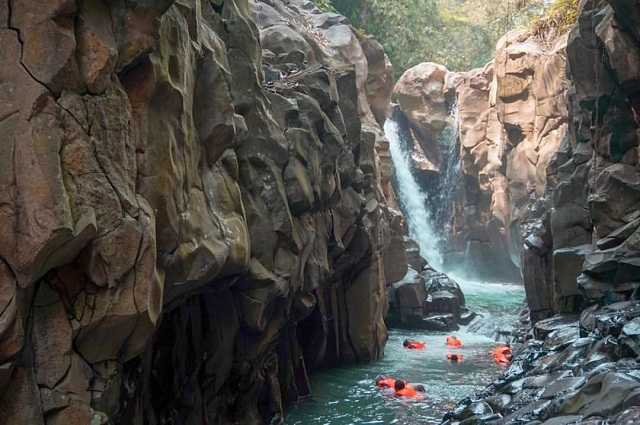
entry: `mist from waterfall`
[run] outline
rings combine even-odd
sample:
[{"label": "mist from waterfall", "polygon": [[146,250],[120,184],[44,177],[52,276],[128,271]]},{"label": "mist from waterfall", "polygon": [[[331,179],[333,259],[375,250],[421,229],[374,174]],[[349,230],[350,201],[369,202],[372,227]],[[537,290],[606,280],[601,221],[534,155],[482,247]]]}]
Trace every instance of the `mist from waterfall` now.
[{"label": "mist from waterfall", "polygon": [[432,266],[438,269],[442,267],[443,259],[440,250],[439,236],[433,229],[433,218],[427,208],[428,194],[421,188],[411,170],[411,152],[408,146],[408,141],[404,139],[398,122],[390,117],[384,125],[385,134],[390,144],[390,151],[395,170],[396,188],[400,205],[406,218],[410,237],[418,243],[421,254]]}]

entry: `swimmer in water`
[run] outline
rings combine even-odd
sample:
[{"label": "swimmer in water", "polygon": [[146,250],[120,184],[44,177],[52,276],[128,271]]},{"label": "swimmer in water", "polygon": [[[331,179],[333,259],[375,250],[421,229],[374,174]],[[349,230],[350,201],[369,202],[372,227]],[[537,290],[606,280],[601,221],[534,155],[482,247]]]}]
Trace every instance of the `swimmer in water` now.
[{"label": "swimmer in water", "polygon": [[459,348],[463,346],[462,341],[458,338],[454,336],[448,336],[446,340],[446,345],[450,347]]},{"label": "swimmer in water", "polygon": [[494,349],[491,353],[496,363],[502,364],[506,364],[511,362],[512,358],[512,352],[511,348],[507,345],[503,346],[499,346]]},{"label": "swimmer in water", "polygon": [[[407,398],[420,399],[425,398],[418,392],[417,388],[403,380],[396,380],[394,387],[396,396],[401,397]],[[420,385],[423,390],[424,387]]]},{"label": "swimmer in water", "polygon": [[414,349],[421,350],[425,348],[426,344],[423,342],[409,339],[405,339],[403,343],[403,346],[408,349]]},{"label": "swimmer in water", "polygon": [[396,380],[394,378],[381,375],[376,378],[375,382],[377,387],[382,388],[394,388]]}]

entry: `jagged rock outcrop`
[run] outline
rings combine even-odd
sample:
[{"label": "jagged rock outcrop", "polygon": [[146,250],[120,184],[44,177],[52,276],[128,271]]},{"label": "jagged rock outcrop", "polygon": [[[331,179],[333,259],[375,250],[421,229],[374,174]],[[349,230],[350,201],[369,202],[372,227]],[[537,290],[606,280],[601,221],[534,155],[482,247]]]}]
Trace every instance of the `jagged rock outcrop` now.
[{"label": "jagged rock outcrop", "polygon": [[381,166],[377,151],[384,152],[380,122],[388,105],[390,67],[378,43],[356,34],[339,15],[320,13],[309,0],[141,1],[52,1],[7,0],[0,3],[0,122],[1,136],[0,170],[0,416],[4,425],[45,424],[278,423],[286,405],[309,393],[308,372],[319,366],[380,357],[385,341],[386,284],[401,278],[407,270],[402,235],[402,218],[386,207],[390,167]]},{"label": "jagged rock outcrop", "polygon": [[533,328],[528,340],[515,351],[513,362],[501,377],[480,393],[464,400],[445,418],[443,425],[474,423],[511,425],[520,424],[544,424],[548,425],[567,424],[602,424],[623,425],[639,423],[640,417],[640,379],[638,375],[638,350],[640,305],[637,301],[612,304],[607,307],[586,309],[581,316],[558,315],[538,322]]},{"label": "jagged rock outcrop", "polygon": [[637,99],[640,76],[640,40],[634,34],[639,22],[622,2],[603,2],[587,1],[582,3],[578,22],[568,36],[566,52],[571,89],[569,99],[570,132],[561,145],[549,168],[548,177],[553,184],[542,213],[525,232],[527,242],[523,257],[525,264],[532,265],[522,273],[531,290],[540,296],[531,306],[535,320],[554,313],[576,313],[593,303],[605,304],[630,299],[639,286],[638,279],[640,252],[634,241],[640,213],[638,191],[640,172],[638,165],[638,148],[640,140]]},{"label": "jagged rock outcrop", "polygon": [[457,282],[445,274],[435,270],[427,265],[421,272],[411,271],[400,281],[393,284],[390,290],[390,307],[388,323],[395,327],[433,331],[449,331],[459,329],[459,325],[467,325],[476,315],[465,307],[465,297]]}]

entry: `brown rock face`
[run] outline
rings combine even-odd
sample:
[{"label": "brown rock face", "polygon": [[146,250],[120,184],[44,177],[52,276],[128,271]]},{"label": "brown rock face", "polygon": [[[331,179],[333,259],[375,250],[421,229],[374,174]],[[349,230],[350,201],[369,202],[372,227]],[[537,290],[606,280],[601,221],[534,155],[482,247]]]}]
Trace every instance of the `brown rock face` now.
[{"label": "brown rock face", "polygon": [[[562,244],[571,233],[589,243],[590,247],[579,270],[577,285],[578,296],[573,303],[561,307],[574,311],[592,302],[607,303],[628,299],[638,286],[637,277],[640,253],[635,237],[640,211],[638,205],[638,184],[640,180],[638,149],[640,142],[639,123],[637,119],[637,98],[640,88],[640,50],[637,30],[640,20],[636,10],[624,2],[603,2],[587,1],[582,4],[578,23],[569,36],[568,52],[570,76],[575,88],[570,105],[572,121],[568,151],[570,157],[559,170],[567,169],[565,180],[574,186],[580,184],[582,188],[564,196],[584,210],[565,226],[565,219],[555,229]],[[582,67],[585,62],[590,62],[590,67]]]},{"label": "brown rock face", "polygon": [[422,174],[436,174],[440,172],[442,154],[438,148],[437,139],[447,125],[449,114],[449,109],[446,97],[448,71],[444,66],[432,63],[422,63],[406,71],[394,87],[394,95],[410,126],[411,132],[415,140],[412,158],[416,169]]},{"label": "brown rock face", "polygon": [[[640,213],[638,153],[640,139],[637,105],[640,76],[639,61],[638,16],[627,2],[586,1],[582,3],[577,24],[569,34],[545,46],[533,44],[531,39],[517,34],[508,35],[500,43],[493,68],[492,89],[486,90],[490,67],[483,71],[485,78],[479,81],[472,72],[459,91],[463,170],[479,169],[477,181],[486,183],[485,190],[492,195],[491,205],[492,221],[505,230],[503,239],[513,258],[519,258],[532,318],[538,320],[556,313],[575,313],[592,304],[610,304],[637,296],[640,251],[637,238]],[[465,105],[465,100],[479,98],[466,92],[474,86],[483,87],[491,107],[486,114],[487,125],[476,126],[482,109],[471,101],[472,109]],[[498,142],[496,146],[482,147],[482,128],[487,139]],[[492,131],[493,111],[499,124],[499,132]],[[491,158],[500,158],[496,151],[505,156],[491,168]],[[463,125],[469,115],[472,125]],[[507,194],[500,201],[496,194]],[[523,240],[524,249],[517,255]]]},{"label": "brown rock face", "polygon": [[[543,195],[547,187],[548,169],[566,134],[568,120],[565,46],[566,37],[549,46],[524,33],[509,33],[498,43],[495,60],[483,68],[463,73],[453,73],[438,65],[426,63],[407,71],[396,85],[395,94],[417,140],[413,154],[415,171],[420,174],[428,170],[437,177],[423,181],[428,192],[440,198],[440,205],[433,206],[438,228],[445,229],[448,267],[460,268],[461,258],[465,258],[463,268],[473,275],[496,279],[517,279],[519,274],[522,224],[529,216],[532,200]],[[438,139],[447,125],[457,127],[458,140],[452,140],[453,146],[443,145]],[[449,111],[457,107],[457,122],[453,123]]]},{"label": "brown rock face", "polygon": [[386,339],[386,286],[407,273],[402,217],[386,205],[394,202],[388,153],[380,126],[388,108],[391,76],[389,61],[376,41],[356,35],[337,15],[320,13],[309,0],[203,2],[198,0],[105,2],[98,0],[45,2],[14,0],[0,4],[0,236],[0,416],[4,425],[59,424],[267,423],[281,419],[286,405],[309,393],[308,372],[319,366],[379,358]]}]

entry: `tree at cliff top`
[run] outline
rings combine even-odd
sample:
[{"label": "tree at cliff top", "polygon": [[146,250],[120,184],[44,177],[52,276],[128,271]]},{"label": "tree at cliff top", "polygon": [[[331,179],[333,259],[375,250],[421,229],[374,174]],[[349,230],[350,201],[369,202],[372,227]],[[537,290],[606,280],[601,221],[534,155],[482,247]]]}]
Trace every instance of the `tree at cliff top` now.
[{"label": "tree at cliff top", "polygon": [[492,58],[497,40],[510,29],[528,23],[531,18],[539,13],[543,0],[336,0],[316,0],[317,4],[326,9],[333,8],[351,19],[354,25],[375,36],[384,46],[399,75],[405,70],[421,62],[427,61],[440,63],[452,70],[463,70],[482,66]]}]

